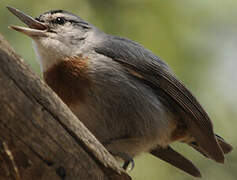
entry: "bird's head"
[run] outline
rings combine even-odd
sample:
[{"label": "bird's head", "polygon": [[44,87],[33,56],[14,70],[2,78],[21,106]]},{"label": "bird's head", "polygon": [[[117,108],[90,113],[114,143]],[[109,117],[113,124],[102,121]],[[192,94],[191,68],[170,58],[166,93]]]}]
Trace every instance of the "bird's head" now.
[{"label": "bird's head", "polygon": [[[28,26],[28,27],[11,26],[11,28],[15,30],[23,33],[32,38],[34,43],[35,50],[41,65],[43,72],[59,61],[64,58],[73,57],[83,53],[83,51],[88,51],[91,45],[97,41],[99,32],[96,28],[84,20],[77,16],[73,14],[66,11],[60,10],[52,10],[45,13],[36,18],[35,19],[14,8],[8,7],[9,10]],[[97,34],[95,37],[95,32]]]}]

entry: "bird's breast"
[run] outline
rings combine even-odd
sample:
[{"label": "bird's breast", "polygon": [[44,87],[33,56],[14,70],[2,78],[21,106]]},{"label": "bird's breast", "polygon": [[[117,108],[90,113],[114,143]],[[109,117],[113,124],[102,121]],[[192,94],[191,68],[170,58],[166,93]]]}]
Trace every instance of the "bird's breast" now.
[{"label": "bird's breast", "polygon": [[80,55],[80,56],[62,59],[63,60],[58,61],[59,63],[46,70],[43,74],[44,79],[45,81],[57,94],[67,105],[77,104],[79,102],[83,102],[85,99],[87,90],[91,84],[90,77],[89,79],[88,72],[88,58]]}]

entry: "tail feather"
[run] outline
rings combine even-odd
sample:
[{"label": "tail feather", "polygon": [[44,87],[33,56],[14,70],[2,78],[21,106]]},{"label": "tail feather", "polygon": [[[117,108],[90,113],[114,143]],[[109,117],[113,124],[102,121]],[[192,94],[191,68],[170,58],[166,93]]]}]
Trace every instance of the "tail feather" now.
[{"label": "tail feather", "polygon": [[174,150],[169,146],[166,148],[158,147],[150,152],[153,155],[171,164],[177,168],[178,168],[191,175],[195,177],[201,177],[201,173],[200,172],[191,161],[187,159],[183,156]]},{"label": "tail feather", "polygon": [[[179,153],[174,150],[169,146],[167,148],[163,148],[159,146],[158,147],[154,149],[151,151],[150,152],[152,155],[157,157],[165,161],[189,174],[195,177],[201,177],[201,174],[197,167],[189,160],[187,159]],[[232,146],[226,142],[223,138],[215,134],[215,138],[223,153],[226,154],[232,151]],[[189,142],[191,143],[187,143],[191,146],[196,150],[205,156],[205,157],[210,158],[206,152],[207,151],[203,150],[201,146],[200,146],[195,142]]]}]

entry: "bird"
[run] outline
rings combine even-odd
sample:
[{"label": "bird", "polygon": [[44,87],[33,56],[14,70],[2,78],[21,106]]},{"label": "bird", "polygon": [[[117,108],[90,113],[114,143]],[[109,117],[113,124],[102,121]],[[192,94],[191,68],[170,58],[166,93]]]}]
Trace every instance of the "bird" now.
[{"label": "bird", "polygon": [[44,80],[48,85],[63,101],[79,119],[118,161],[122,160],[124,169],[133,168],[135,164],[133,158],[144,152],[148,153],[167,162],[194,177],[201,177],[200,171],[193,163],[171,147],[172,143],[177,142],[189,145],[206,157],[220,163],[224,163],[225,155],[232,150],[232,146],[221,137],[214,133],[212,121],[207,113],[194,96],[176,76],[168,65],[159,57],[138,43],[129,39],[105,33],[90,23],[73,13],[63,10],[51,10],[34,18],[13,7],[6,8],[29,27],[16,26],[12,25],[11,28],[28,36],[32,39],[37,59],[40,65]]}]

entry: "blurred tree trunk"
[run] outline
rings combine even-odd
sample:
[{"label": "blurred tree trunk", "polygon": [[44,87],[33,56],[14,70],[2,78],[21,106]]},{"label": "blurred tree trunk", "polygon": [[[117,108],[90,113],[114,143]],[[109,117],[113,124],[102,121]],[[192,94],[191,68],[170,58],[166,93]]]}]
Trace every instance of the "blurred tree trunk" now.
[{"label": "blurred tree trunk", "polygon": [[20,57],[16,55],[10,46],[0,34],[0,179],[8,180],[9,179],[22,180],[42,179],[46,180],[65,179],[75,179],[88,180],[92,179],[123,180],[129,180],[130,178],[125,172],[118,167],[114,159],[75,116],[71,112],[67,106],[57,97],[55,93],[26,67]]}]

